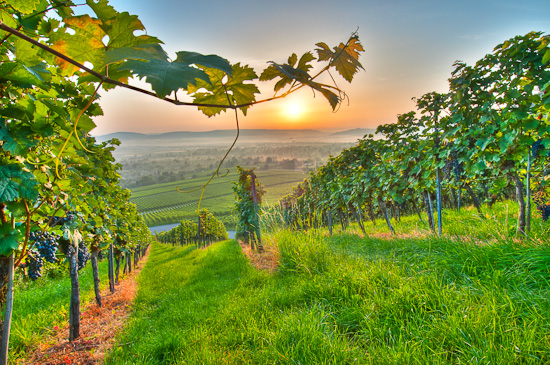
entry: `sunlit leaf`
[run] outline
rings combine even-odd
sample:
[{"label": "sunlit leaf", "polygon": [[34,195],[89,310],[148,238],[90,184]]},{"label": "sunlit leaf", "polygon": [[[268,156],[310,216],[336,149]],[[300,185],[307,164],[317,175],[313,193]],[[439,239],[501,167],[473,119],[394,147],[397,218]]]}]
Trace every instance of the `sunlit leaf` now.
[{"label": "sunlit leaf", "polygon": [[27,14],[32,12],[37,9],[37,6],[41,4],[41,0],[10,0],[9,3],[16,11]]},{"label": "sunlit leaf", "polygon": [[[209,83],[202,80],[195,86],[189,88],[189,93],[192,93],[196,103],[206,104],[227,105],[239,105],[255,102],[255,95],[259,90],[256,85],[245,82],[258,78],[253,69],[247,66],[241,66],[239,62],[232,67],[233,72],[231,76],[226,76],[226,73],[217,69],[205,69],[210,78]],[[212,116],[226,110],[225,108],[207,107],[198,107],[206,116]],[[240,108],[245,116],[249,106]]]},{"label": "sunlit leaf", "polygon": [[330,64],[335,67],[338,72],[349,82],[351,82],[355,74],[363,67],[359,61],[360,52],[365,51],[357,36],[352,36],[346,45],[342,43],[339,46],[335,47],[333,52],[326,43],[321,42],[316,44],[319,48],[317,50],[319,61],[330,61]]}]

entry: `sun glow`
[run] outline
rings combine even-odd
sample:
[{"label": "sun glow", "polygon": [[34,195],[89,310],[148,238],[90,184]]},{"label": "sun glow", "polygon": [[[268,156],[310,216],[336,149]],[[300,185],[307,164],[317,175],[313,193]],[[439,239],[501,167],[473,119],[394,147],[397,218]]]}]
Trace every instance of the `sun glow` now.
[{"label": "sun glow", "polygon": [[297,120],[301,118],[304,114],[305,112],[305,107],[303,102],[299,100],[288,100],[290,101],[286,101],[285,105],[283,107],[283,113],[286,118],[290,120]]}]

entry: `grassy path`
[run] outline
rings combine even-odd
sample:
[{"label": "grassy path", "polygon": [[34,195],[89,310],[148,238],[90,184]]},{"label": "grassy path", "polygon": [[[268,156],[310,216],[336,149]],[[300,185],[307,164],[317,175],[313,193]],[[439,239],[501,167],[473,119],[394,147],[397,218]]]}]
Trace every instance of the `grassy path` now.
[{"label": "grassy path", "polygon": [[302,234],[283,231],[271,238],[279,245],[280,270],[272,276],[252,269],[235,240],[218,243],[205,250],[154,245],[148,263],[141,273],[139,290],[133,315],[107,360],[108,364],[249,364],[296,364],[401,363],[414,364],[437,363],[546,363],[550,361],[550,250],[547,246],[511,245],[505,242],[488,246],[431,238],[393,240],[360,238],[354,235],[341,235],[329,238],[313,233]]}]

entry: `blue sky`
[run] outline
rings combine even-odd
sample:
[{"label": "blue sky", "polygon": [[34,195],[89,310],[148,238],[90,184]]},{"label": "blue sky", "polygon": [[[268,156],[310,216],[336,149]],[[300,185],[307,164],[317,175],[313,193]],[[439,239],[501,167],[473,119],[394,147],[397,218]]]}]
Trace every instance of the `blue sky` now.
[{"label": "blue sky", "polygon": [[[415,109],[411,99],[432,91],[445,92],[454,61],[459,60],[472,64],[508,38],[531,31],[550,33],[550,1],[494,1],[490,0],[466,1],[431,0],[413,1],[396,0],[378,1],[371,0],[363,1],[260,1],[239,0],[233,1],[118,0],[110,2],[119,10],[137,14],[149,33],[164,41],[166,50],[172,53],[182,50],[221,55],[231,61],[250,64],[259,74],[268,61],[284,62],[292,52],[300,54],[315,48],[315,43],[322,41],[332,46],[344,41],[357,29],[365,50],[362,60],[365,70],[350,84],[341,79],[336,81],[350,96],[350,104],[334,114],[326,101],[306,90],[286,101],[278,101],[254,107],[241,122],[243,128],[326,128],[338,130],[361,127],[374,128],[380,124],[394,122],[397,115]],[[180,130],[205,130],[234,128],[234,120],[230,114],[208,119],[193,108],[177,107],[123,90],[106,92],[102,97],[105,116],[97,119],[96,135],[120,131],[132,131],[150,133]],[[302,105],[302,115],[292,117],[283,111],[292,103]],[[265,97],[270,96],[271,84],[260,85]],[[268,121],[274,116],[279,121],[276,125]]]}]

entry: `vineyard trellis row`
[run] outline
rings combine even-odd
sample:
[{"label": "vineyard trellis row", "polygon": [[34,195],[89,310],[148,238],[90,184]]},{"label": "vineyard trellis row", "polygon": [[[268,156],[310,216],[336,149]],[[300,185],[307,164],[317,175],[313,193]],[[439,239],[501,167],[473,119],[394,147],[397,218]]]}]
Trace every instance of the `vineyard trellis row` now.
[{"label": "vineyard trellis row", "polygon": [[202,247],[203,248],[212,243],[215,242],[228,239],[228,234],[226,230],[225,225],[206,209],[201,209],[199,213],[197,222],[186,220],[181,221],[179,225],[168,231],[157,233],[155,238],[160,242],[165,243],[169,243],[173,245],[184,245],[195,244],[198,248]]},{"label": "vineyard trellis row", "polygon": [[343,227],[350,216],[357,220],[362,228],[364,214],[373,220],[375,212],[384,217],[390,231],[394,232],[389,213],[397,220],[403,211],[417,215],[423,220],[419,207],[424,206],[429,226],[435,233],[434,206],[438,207],[437,221],[440,235],[442,226],[441,209],[443,205],[459,209],[465,202],[473,204],[482,214],[481,201],[491,204],[504,197],[517,199],[519,204],[517,234],[528,235],[530,228],[530,191],[535,190],[537,208],[546,220],[550,211],[547,178],[550,165],[550,37],[537,31],[506,40],[472,67],[457,61],[449,81],[449,93],[428,93],[416,100],[417,110],[397,116],[397,123],[378,126],[377,132],[383,139],[368,134],[355,146],[332,158],[279,203],[286,224],[300,229],[313,225],[328,225],[331,231],[333,214],[341,220]]}]

